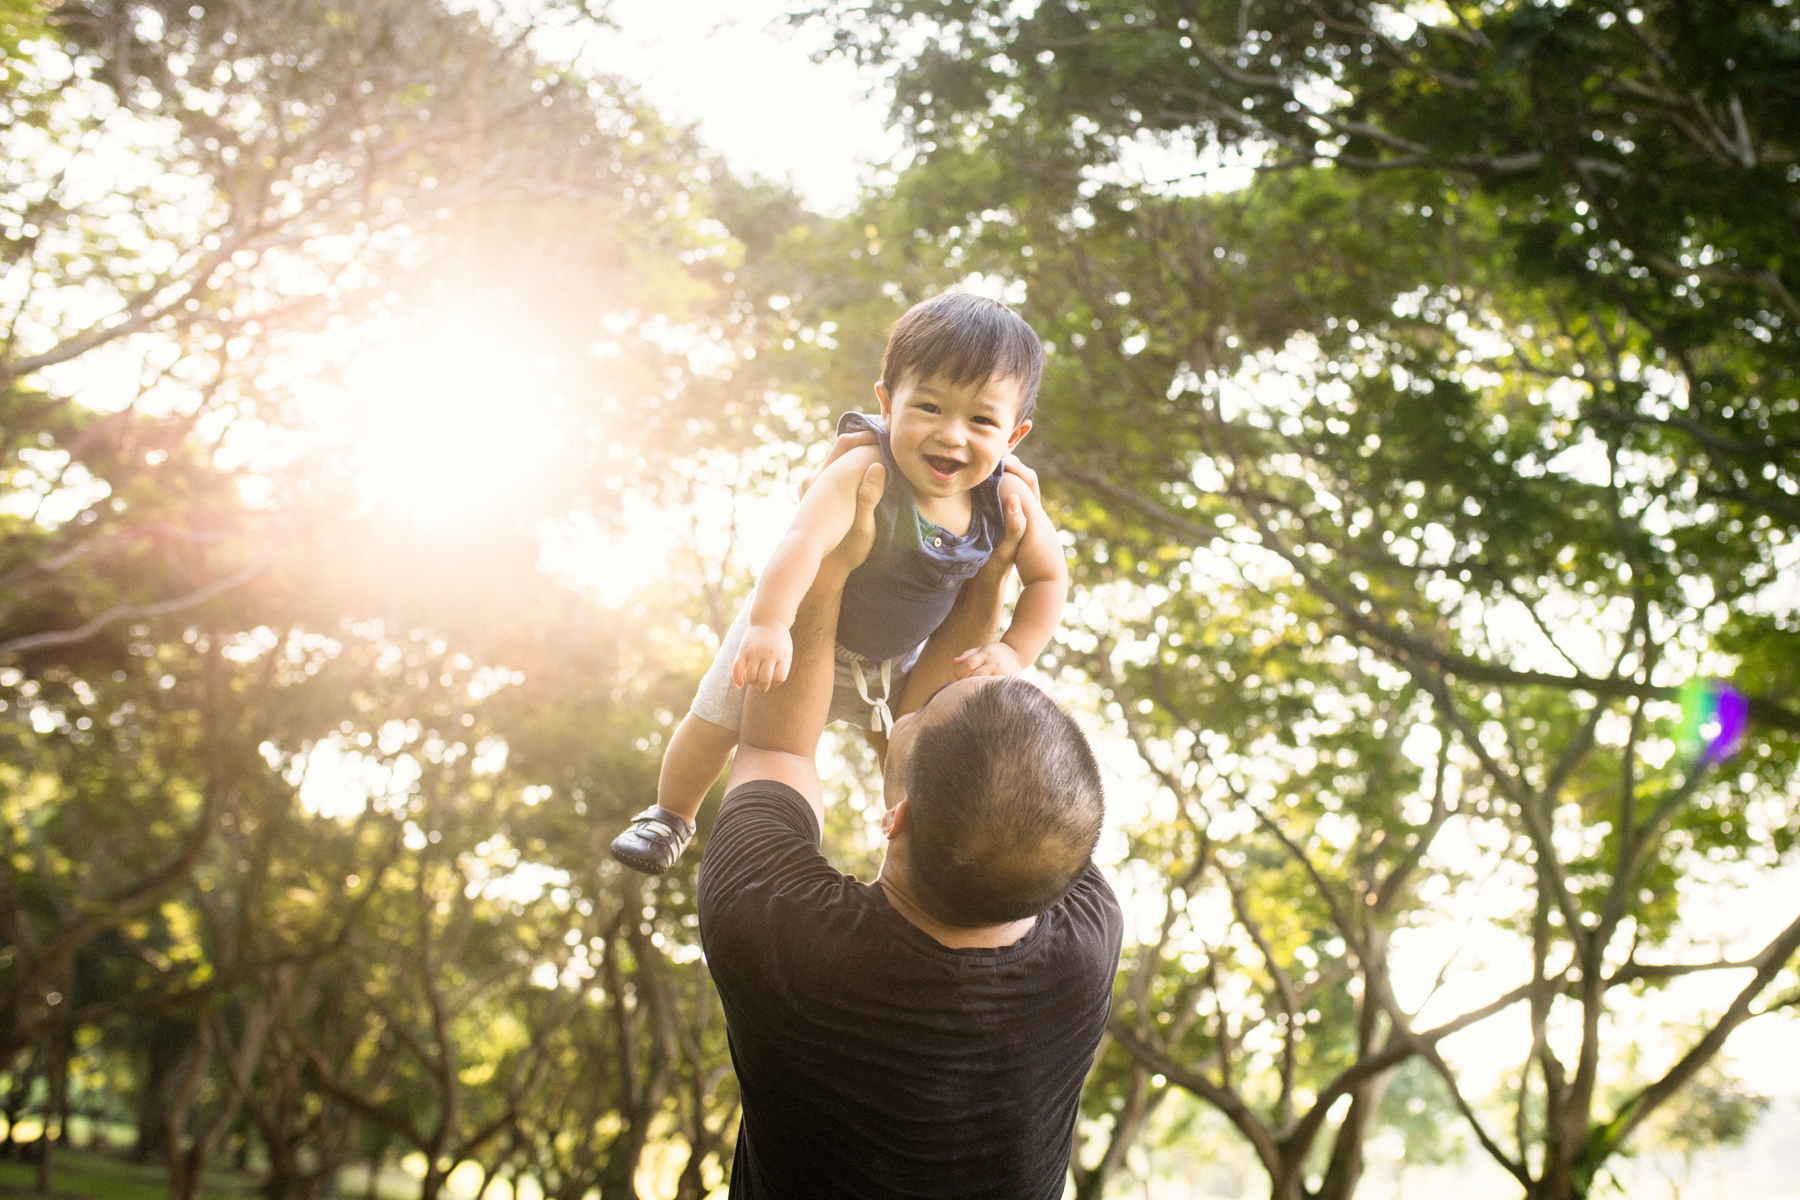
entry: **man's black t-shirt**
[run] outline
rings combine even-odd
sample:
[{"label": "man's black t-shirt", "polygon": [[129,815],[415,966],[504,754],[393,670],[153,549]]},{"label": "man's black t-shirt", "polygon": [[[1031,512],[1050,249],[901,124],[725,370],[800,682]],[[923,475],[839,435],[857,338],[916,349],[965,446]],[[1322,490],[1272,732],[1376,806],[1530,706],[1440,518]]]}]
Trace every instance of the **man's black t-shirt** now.
[{"label": "man's black t-shirt", "polygon": [[744,1108],[729,1194],[761,1200],[993,1197],[997,1200],[1057,1200],[1063,1193],[1080,1093],[1107,1018],[1122,934],[1120,910],[1110,887],[1091,864],[1065,899],[1043,914],[1020,942],[1000,949],[947,949],[894,911],[879,885],[865,884],[832,868],[820,852],[817,820],[801,795],[777,782],[743,784],[727,796],[709,839],[699,877],[699,929],[723,1006]]}]

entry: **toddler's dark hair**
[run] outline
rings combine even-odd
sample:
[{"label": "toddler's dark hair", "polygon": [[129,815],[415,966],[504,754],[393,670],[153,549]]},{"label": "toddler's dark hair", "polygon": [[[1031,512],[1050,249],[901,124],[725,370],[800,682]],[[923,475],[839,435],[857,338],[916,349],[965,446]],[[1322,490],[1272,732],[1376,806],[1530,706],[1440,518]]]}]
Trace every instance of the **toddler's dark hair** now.
[{"label": "toddler's dark hair", "polygon": [[980,383],[996,375],[1018,380],[1022,391],[1016,424],[1029,420],[1034,412],[1045,359],[1040,338],[1018,314],[1000,302],[962,292],[945,292],[910,308],[891,329],[882,360],[881,378],[890,391],[909,375],[920,382],[939,377],[956,386]]}]

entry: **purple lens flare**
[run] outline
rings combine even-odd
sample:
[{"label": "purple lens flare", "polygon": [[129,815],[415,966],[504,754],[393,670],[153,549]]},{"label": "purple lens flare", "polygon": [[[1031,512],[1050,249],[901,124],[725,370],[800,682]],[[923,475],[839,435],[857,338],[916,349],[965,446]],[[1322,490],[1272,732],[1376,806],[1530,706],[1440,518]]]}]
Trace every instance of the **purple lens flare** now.
[{"label": "purple lens flare", "polygon": [[1682,687],[1680,695],[1683,717],[1679,738],[1684,748],[1697,756],[1701,763],[1718,763],[1730,758],[1738,750],[1747,724],[1748,702],[1744,694],[1719,680],[1693,679]]}]

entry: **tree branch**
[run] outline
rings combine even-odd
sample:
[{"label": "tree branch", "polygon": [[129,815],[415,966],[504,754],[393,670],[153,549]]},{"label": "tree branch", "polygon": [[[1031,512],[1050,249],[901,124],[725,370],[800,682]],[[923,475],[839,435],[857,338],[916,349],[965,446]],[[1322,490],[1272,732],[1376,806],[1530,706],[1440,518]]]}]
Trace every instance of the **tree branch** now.
[{"label": "tree branch", "polygon": [[118,605],[73,629],[43,632],[14,638],[0,643],[0,654],[23,653],[46,647],[79,643],[92,637],[109,625],[122,621],[150,618],[194,607],[216,596],[239,586],[263,571],[273,559],[273,548],[268,548],[251,564],[230,575],[185,596],[146,605]]},{"label": "tree branch", "polygon": [[[1510,669],[1472,660],[1363,614],[1350,599],[1317,578],[1300,555],[1278,542],[1263,544],[1289,562],[1347,623],[1387,648],[1396,664],[1411,670],[1433,665],[1444,673],[1471,682],[1551,687],[1609,697],[1638,697],[1663,700],[1678,700],[1680,690],[1629,679],[1610,679],[1579,673],[1567,675]],[[1133,510],[1193,546],[1205,545],[1219,533],[1171,513],[1165,506],[1135,490],[1115,483],[1103,475],[1040,449],[1034,459],[1042,474],[1074,485]],[[1786,708],[1772,697],[1746,696],[1750,721],[1768,728],[1800,734],[1800,714]]]}]

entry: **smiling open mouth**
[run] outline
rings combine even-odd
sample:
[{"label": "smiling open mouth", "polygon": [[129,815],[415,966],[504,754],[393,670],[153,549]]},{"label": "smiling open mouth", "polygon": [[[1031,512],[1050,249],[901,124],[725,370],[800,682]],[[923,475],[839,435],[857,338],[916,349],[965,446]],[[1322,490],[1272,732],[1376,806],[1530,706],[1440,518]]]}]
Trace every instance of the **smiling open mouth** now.
[{"label": "smiling open mouth", "polygon": [[922,459],[930,469],[939,477],[946,480],[952,477],[962,469],[964,464],[956,460],[939,456],[925,455]]}]

